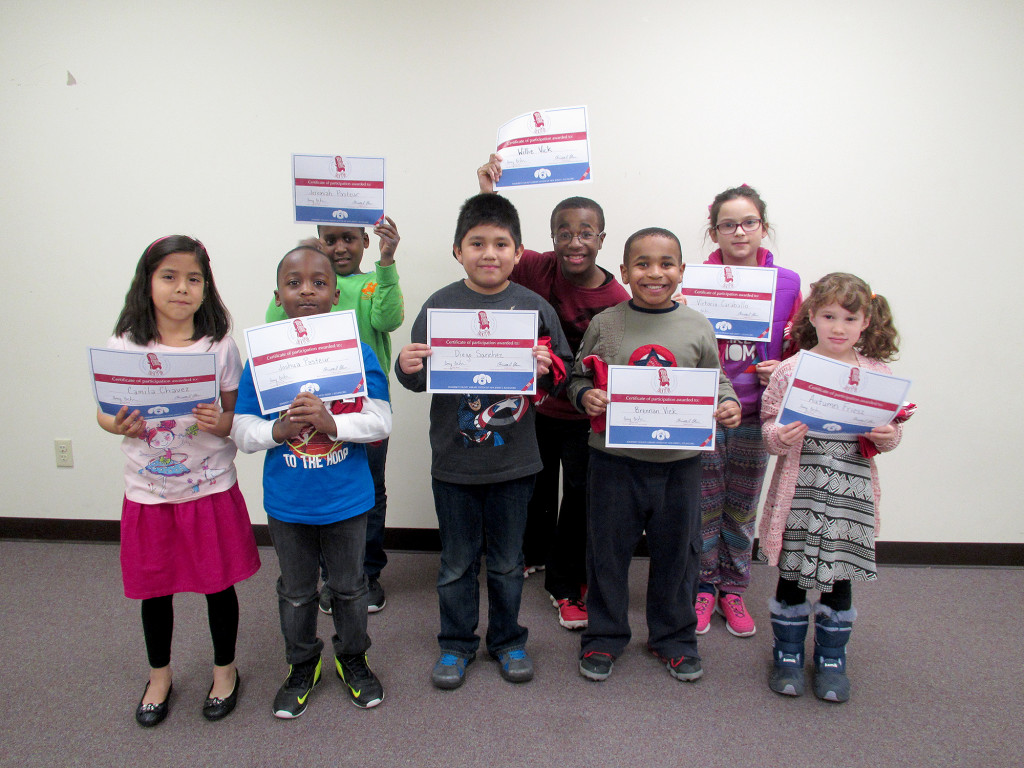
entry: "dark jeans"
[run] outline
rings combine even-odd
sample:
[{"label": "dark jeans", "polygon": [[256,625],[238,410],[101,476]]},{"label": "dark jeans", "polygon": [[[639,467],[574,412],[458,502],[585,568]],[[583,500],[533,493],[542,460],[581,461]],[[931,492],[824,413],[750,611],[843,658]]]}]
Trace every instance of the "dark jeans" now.
[{"label": "dark jeans", "polygon": [[[545,589],[556,598],[578,599],[581,595],[581,586],[586,582],[586,509],[589,421],[551,418],[538,413],[536,417],[536,431],[543,467],[536,477],[536,484],[528,509],[528,516],[523,548],[526,565],[546,565]],[[561,469],[562,498],[559,506],[559,479]]]},{"label": "dark jeans", "polygon": [[371,643],[367,634],[366,578],[362,568],[366,531],[366,513],[328,525],[311,525],[282,522],[268,515],[268,527],[282,571],[277,583],[281,629],[285,640],[286,658],[289,664],[299,664],[319,656],[324,645],[317,636],[318,592],[318,560],[323,555],[329,570],[329,578],[325,586],[332,598],[335,633],[333,643],[335,655],[363,653]]},{"label": "dark jeans", "polygon": [[486,575],[488,599],[487,651],[494,656],[506,649],[524,647],[528,633],[518,622],[523,583],[522,543],[528,504],[534,485],[534,476],[492,484],[474,485],[449,483],[433,479],[432,484],[442,549],[437,585],[441,627],[437,640],[442,650],[468,655],[475,653],[480,643],[476,632],[479,622],[479,574],[481,557],[486,549]]},{"label": "dark jeans", "polygon": [[581,639],[581,652],[596,651],[619,656],[630,641],[628,572],[633,553],[645,530],[650,557],[646,605],[649,646],[663,656],[676,659],[680,656],[697,657],[695,595],[699,566],[701,457],[663,463],[648,462],[615,456],[594,449],[590,450],[587,560],[588,580],[588,626]]},{"label": "dark jeans", "polygon": [[[364,571],[369,579],[377,579],[387,562],[387,557],[384,547],[387,501],[385,475],[389,437],[378,444],[370,443],[365,445],[367,458],[375,490],[375,505],[367,512],[366,531],[366,549],[364,557]],[[323,582],[328,582],[328,568],[322,556],[320,562]]]}]

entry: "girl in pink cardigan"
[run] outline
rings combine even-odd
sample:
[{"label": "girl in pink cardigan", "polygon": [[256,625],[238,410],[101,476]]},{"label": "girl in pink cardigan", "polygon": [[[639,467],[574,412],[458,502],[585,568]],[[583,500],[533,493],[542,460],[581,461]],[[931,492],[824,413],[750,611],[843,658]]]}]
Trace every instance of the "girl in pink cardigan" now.
[{"label": "girl in pink cardigan", "polygon": [[[799,697],[804,691],[804,642],[812,610],[806,590],[817,589],[822,594],[815,606],[814,691],[819,698],[842,703],[850,697],[845,650],[856,614],[852,604],[852,580],[875,581],[874,537],[878,529],[880,490],[873,455],[896,448],[902,436],[902,424],[893,422],[860,436],[810,434],[807,425],[798,421],[779,426],[775,421],[798,358],[790,358],[777,366],[762,399],[762,433],[768,451],[779,456],[759,528],[761,559],[779,567],[780,575],[775,599],[769,602],[774,638],[774,664],[768,685],[773,692]],[[898,353],[898,337],[886,299],[872,293],[865,281],[846,273],[831,273],[812,285],[791,331],[796,346],[852,366],[851,381],[858,378],[861,370],[891,373],[885,364]]]}]

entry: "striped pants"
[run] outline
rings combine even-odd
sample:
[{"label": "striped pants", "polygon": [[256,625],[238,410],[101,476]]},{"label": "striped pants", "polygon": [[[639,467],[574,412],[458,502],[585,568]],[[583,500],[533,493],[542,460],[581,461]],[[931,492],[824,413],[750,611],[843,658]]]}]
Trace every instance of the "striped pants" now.
[{"label": "striped pants", "polygon": [[744,420],[738,427],[731,429],[717,428],[716,451],[702,454],[701,506],[702,518],[702,545],[700,575],[700,591],[715,591],[711,587],[729,593],[742,594],[749,584],[751,558],[757,509],[769,457],[762,443],[760,419],[756,416]]}]

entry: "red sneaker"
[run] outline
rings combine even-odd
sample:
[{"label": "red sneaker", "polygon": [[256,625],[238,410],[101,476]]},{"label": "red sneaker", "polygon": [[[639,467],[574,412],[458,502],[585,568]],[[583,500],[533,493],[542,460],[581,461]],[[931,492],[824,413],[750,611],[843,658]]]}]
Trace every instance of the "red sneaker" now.
[{"label": "red sneaker", "polygon": [[699,592],[696,599],[695,606],[697,617],[697,623],[696,634],[702,635],[708,632],[711,618],[715,609],[715,598],[714,594],[705,592]]},{"label": "red sneaker", "polygon": [[551,601],[558,611],[559,621],[560,625],[571,630],[587,628],[588,624],[588,617],[586,605],[581,600],[565,599],[557,599],[552,596]]},{"label": "red sneaker", "polygon": [[740,595],[722,593],[719,598],[717,606],[720,613],[725,617],[728,631],[736,637],[746,637],[754,635],[756,631],[755,623],[747,611]]}]

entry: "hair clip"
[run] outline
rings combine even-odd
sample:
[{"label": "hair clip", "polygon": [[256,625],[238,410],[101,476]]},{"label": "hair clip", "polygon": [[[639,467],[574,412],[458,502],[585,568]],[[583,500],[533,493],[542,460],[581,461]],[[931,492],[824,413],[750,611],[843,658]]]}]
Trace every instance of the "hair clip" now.
[{"label": "hair clip", "polygon": [[876,299],[877,296],[876,293],[872,292],[871,294],[871,298],[872,300]]}]

